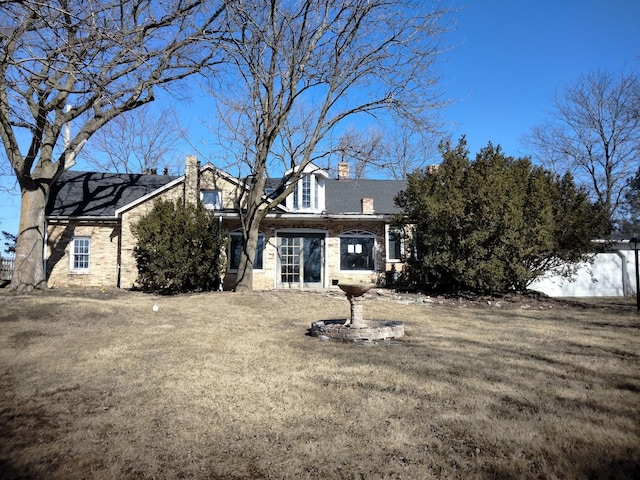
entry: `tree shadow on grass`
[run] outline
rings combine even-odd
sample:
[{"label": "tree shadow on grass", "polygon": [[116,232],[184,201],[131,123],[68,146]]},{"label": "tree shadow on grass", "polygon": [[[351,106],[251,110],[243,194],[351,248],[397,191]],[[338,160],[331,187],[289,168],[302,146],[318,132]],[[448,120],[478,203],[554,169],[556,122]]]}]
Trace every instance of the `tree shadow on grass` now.
[{"label": "tree shadow on grass", "polygon": [[[350,344],[319,350],[319,355],[325,355],[346,371],[381,371],[375,378],[355,377],[348,386],[360,391],[363,398],[381,387],[399,406],[408,398],[433,407],[435,414],[429,421],[443,432],[452,449],[450,461],[455,455],[456,445],[475,443],[481,451],[490,453],[484,462],[459,473],[484,478],[546,478],[550,477],[640,479],[640,366],[639,356],[628,348],[591,347],[562,338],[550,338],[551,346],[509,342],[505,340],[470,340],[461,332],[414,338],[410,335],[401,341],[401,349],[355,349]],[[498,433],[494,444],[484,444],[484,434],[478,425],[494,430],[499,425],[509,425],[503,437]],[[633,327],[629,322],[613,321],[597,328],[610,331]],[[616,362],[630,362],[637,365],[623,372],[612,369]],[[343,376],[328,380],[327,388],[342,389]],[[527,434],[537,438],[548,436],[548,442],[528,439]],[[630,423],[636,425],[636,430],[625,430]],[[393,379],[408,379],[412,382],[398,382]],[[574,432],[569,425],[579,426]],[[519,428],[527,432],[519,436]],[[438,388],[428,388],[431,383]]]}]

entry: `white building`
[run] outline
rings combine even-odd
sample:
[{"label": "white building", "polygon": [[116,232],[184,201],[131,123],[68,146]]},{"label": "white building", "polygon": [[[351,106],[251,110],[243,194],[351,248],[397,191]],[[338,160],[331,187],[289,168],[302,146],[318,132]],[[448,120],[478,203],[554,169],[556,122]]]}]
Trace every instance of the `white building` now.
[{"label": "white building", "polygon": [[636,245],[627,238],[614,240],[610,242],[600,242],[606,245],[603,252],[593,254],[592,262],[581,264],[577,273],[573,278],[569,279],[556,275],[543,277],[533,282],[529,288],[543,293],[553,297],[574,297],[597,296],[605,297],[626,296],[636,296],[636,267],[634,247]]}]

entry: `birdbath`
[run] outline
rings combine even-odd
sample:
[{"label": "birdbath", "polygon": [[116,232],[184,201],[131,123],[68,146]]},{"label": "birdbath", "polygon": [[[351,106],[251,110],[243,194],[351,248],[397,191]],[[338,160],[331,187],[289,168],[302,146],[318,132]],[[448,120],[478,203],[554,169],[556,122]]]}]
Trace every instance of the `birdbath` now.
[{"label": "birdbath", "polygon": [[366,328],[368,327],[363,318],[363,295],[375,285],[371,284],[366,284],[362,283],[360,284],[338,284],[339,288],[344,291],[350,303],[351,310],[350,321],[350,328]]}]

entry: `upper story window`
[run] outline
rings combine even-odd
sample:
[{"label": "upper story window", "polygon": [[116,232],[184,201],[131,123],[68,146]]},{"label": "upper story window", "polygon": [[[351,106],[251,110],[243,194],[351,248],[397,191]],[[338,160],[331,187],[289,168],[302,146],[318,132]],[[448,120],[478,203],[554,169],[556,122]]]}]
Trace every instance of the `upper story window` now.
[{"label": "upper story window", "polygon": [[222,210],[222,192],[219,190],[202,190],[200,193],[201,200],[206,209],[211,210]]},{"label": "upper story window", "polygon": [[[312,187],[312,182],[315,187],[314,192],[317,188],[317,184],[313,183],[311,174],[307,174],[302,177],[302,201],[301,208],[312,208],[312,203],[311,199],[312,197],[311,193]],[[317,208],[317,205],[313,205],[313,208]],[[300,184],[297,186],[300,187]],[[314,196],[317,198],[317,195]]]},{"label": "upper story window", "polygon": [[324,176],[313,173],[306,173],[300,178],[296,184],[293,194],[287,198],[287,208],[294,211],[305,211],[320,212],[325,209],[324,192]]},{"label": "upper story window", "polygon": [[74,237],[71,243],[70,258],[70,271],[78,273],[88,273],[90,264],[90,237]]}]

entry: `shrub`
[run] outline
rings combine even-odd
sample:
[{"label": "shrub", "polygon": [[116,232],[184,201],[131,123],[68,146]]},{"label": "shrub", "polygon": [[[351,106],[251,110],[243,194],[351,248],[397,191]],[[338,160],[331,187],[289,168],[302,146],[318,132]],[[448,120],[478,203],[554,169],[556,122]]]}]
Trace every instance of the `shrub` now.
[{"label": "shrub", "polygon": [[138,271],[138,283],[143,290],[164,293],[217,290],[220,284],[222,275],[226,268],[226,257],[224,253],[227,236],[216,219],[206,211],[202,205],[183,204],[179,201],[174,202],[161,200],[156,203],[151,211],[132,226],[132,231],[137,240],[134,250]]},{"label": "shrub", "polygon": [[415,225],[415,251],[409,264],[411,273],[425,287],[449,290],[466,290],[485,293],[498,293],[524,290],[534,279],[551,270],[560,269],[568,275],[572,270],[563,268],[584,259],[593,249],[591,241],[607,233],[608,224],[605,210],[590,200],[586,191],[577,187],[569,174],[561,176],[531,163],[527,158],[515,159],[504,155],[499,147],[487,146],[471,162],[464,137],[456,147],[446,143],[441,146],[443,161],[437,170],[420,171],[409,176],[406,189],[398,195],[396,202],[405,212],[402,221]]}]

